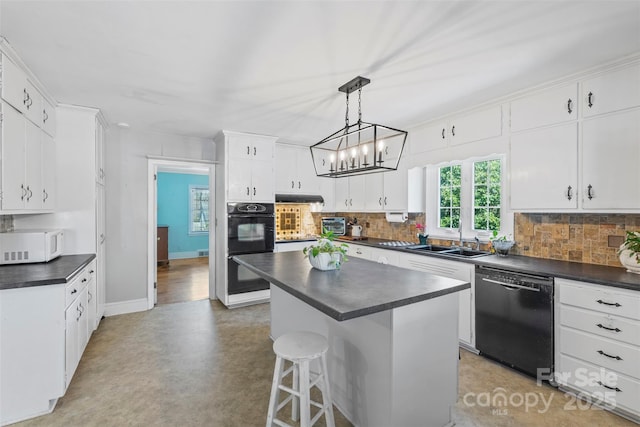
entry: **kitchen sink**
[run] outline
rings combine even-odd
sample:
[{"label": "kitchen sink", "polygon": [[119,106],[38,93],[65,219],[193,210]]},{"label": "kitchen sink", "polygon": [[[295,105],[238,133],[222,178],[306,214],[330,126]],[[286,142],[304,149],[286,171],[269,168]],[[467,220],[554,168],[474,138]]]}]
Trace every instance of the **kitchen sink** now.
[{"label": "kitchen sink", "polygon": [[489,255],[490,252],[471,249],[472,248],[458,247],[445,246],[433,245],[417,245],[411,248],[411,249],[417,252],[425,252],[438,253],[444,255],[455,257],[472,258]]}]

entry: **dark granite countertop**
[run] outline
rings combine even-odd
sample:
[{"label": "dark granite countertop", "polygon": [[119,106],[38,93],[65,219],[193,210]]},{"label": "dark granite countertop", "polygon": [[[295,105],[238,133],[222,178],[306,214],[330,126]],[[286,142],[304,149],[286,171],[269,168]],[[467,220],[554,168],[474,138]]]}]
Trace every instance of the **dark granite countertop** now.
[{"label": "dark granite countertop", "polygon": [[343,240],[346,243],[363,245],[383,249],[393,250],[418,255],[429,256],[461,262],[470,263],[477,265],[533,274],[539,274],[568,279],[633,290],[640,291],[640,275],[626,272],[624,268],[557,260],[553,260],[515,255],[510,255],[506,257],[500,257],[496,255],[490,255],[473,258],[454,257],[443,254],[415,251],[400,247],[386,246],[382,244],[390,240],[372,238],[366,240],[352,241]]},{"label": "dark granite countertop", "polygon": [[285,291],[293,295],[338,321],[342,321],[395,308],[470,288],[470,284],[466,282],[381,264],[351,257],[349,261],[343,264],[340,270],[328,271],[320,271],[312,268],[309,262],[301,252],[286,252],[282,253],[264,253],[233,256],[234,260]]},{"label": "dark granite countertop", "polygon": [[0,266],[0,290],[66,283],[70,281],[83,268],[95,258],[95,254],[81,254],[77,255],[63,255],[49,262],[43,263],[21,264]]}]

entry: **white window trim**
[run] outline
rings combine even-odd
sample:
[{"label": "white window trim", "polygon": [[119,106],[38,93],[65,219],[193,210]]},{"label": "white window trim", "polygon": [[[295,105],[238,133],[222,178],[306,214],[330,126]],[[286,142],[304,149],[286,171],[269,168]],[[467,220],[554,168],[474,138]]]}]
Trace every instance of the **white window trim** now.
[{"label": "white window trim", "polygon": [[[209,203],[211,203],[211,194],[210,189],[208,185],[189,185],[189,209],[188,214],[189,216],[188,221],[188,225],[189,229],[188,234],[194,236],[207,235],[210,231],[192,231],[192,219],[193,205],[192,192],[194,189],[207,190],[209,191]],[[209,230],[211,227],[211,221],[209,221]]]},{"label": "white window trim", "polygon": [[473,157],[463,160],[450,161],[426,166],[426,212],[427,232],[431,238],[459,241],[459,229],[440,228],[438,222],[439,199],[438,194],[439,190],[438,171],[440,167],[452,165],[462,165],[461,184],[461,212],[462,236],[463,240],[472,241],[477,237],[482,242],[488,242],[492,234],[487,231],[473,231],[472,215],[473,209],[473,191],[472,187],[473,179],[473,163],[476,162],[497,159],[501,161],[501,226],[500,235],[513,235],[513,213],[508,210],[508,202],[509,197],[507,185],[507,173],[506,156],[502,154],[493,154],[485,156]]}]

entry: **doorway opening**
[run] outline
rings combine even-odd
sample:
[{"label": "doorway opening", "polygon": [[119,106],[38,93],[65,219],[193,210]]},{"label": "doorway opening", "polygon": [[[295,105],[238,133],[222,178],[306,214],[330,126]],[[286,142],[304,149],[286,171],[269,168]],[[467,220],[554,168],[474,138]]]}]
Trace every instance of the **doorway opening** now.
[{"label": "doorway opening", "polygon": [[213,165],[205,163],[154,159],[149,159],[149,237],[149,284],[148,297],[149,309],[156,305],[192,301],[209,298],[215,299],[214,272],[215,259],[214,254],[214,223],[213,219],[215,195]]}]

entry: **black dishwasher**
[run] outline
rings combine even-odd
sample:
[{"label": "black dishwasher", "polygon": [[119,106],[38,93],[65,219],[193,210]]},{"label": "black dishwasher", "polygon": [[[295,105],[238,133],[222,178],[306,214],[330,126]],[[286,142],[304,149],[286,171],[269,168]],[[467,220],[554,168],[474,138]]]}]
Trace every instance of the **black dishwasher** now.
[{"label": "black dishwasher", "polygon": [[553,304],[554,285],[552,277],[533,275],[488,267],[476,266],[475,286],[476,292],[476,346],[481,354],[536,378],[540,369],[544,377],[553,372],[554,363]]}]

